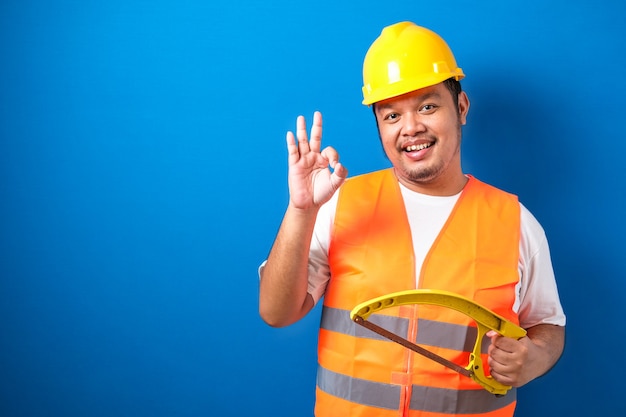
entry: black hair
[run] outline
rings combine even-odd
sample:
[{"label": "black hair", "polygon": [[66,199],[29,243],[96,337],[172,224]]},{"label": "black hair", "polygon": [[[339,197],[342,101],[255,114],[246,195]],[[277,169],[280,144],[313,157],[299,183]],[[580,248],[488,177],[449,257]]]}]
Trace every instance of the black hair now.
[{"label": "black hair", "polygon": [[462,91],[462,89],[460,81],[459,81],[454,78],[447,78],[443,83],[450,92],[451,94],[458,112],[458,97],[459,95]]}]

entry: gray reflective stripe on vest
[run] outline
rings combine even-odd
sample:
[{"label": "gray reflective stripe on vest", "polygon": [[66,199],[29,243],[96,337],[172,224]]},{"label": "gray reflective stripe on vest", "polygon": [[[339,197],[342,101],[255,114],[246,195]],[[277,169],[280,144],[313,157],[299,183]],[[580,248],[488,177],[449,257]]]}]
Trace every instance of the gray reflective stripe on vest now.
[{"label": "gray reflective stripe on vest", "polygon": [[401,387],[400,385],[386,384],[374,382],[362,379],[352,378],[349,376],[333,372],[318,365],[317,380],[317,385],[319,389],[331,395],[345,400],[364,405],[393,410],[397,410],[399,406]]},{"label": "gray reflective stripe on vest", "polygon": [[[504,407],[516,401],[516,388],[511,389],[505,396],[498,397],[483,389],[471,390],[457,390],[413,385],[410,406],[410,410],[447,414],[478,414],[493,411]],[[400,406],[401,385],[397,385],[374,382],[343,375],[318,366],[317,385],[321,391],[339,398],[362,405],[392,410],[398,410]]]},{"label": "gray reflective stripe on vest", "polygon": [[[382,340],[388,341],[388,339],[357,324],[350,319],[350,311],[338,309],[324,306],[322,312],[321,322],[320,327],[326,330],[332,331],[352,336]],[[372,322],[394,333],[405,337],[408,331],[409,320],[394,317],[379,315],[373,315],[369,318]]]},{"label": "gray reflective stripe on vest", "polygon": [[[418,319],[418,332],[416,340],[410,340],[420,345],[431,346],[436,346],[449,349],[468,352],[472,352],[477,335],[477,329],[473,327],[468,327],[461,325]],[[387,339],[370,330],[358,325],[351,320],[349,311],[324,306],[320,325],[322,329],[362,338],[367,338],[387,341]],[[382,315],[374,314],[368,320],[402,337],[406,337],[409,323],[408,319]],[[489,338],[483,338],[482,352],[486,353],[490,342]]]}]

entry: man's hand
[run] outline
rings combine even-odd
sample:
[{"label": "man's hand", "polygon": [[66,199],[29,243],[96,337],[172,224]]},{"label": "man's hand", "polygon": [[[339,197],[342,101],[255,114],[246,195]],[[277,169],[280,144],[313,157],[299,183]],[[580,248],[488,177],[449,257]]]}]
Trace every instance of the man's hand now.
[{"label": "man's hand", "polygon": [[542,324],[527,329],[527,336],[518,340],[502,336],[491,330],[485,335],[491,338],[491,343],[488,350],[488,361],[491,375],[499,382],[508,386],[519,387],[544,374],[553,367],[561,355],[564,345],[564,327]]},{"label": "man's hand", "polygon": [[[322,121],[322,116],[320,112],[315,112],[309,141],[307,133],[305,120],[302,115],[297,118],[296,139],[291,131],[287,133],[287,141],[289,172],[288,179],[291,205],[299,209],[307,209],[320,206],[330,199],[347,177],[347,170],[339,163],[339,156],[335,149],[328,147],[321,151]],[[329,168],[333,168],[333,173]]]}]

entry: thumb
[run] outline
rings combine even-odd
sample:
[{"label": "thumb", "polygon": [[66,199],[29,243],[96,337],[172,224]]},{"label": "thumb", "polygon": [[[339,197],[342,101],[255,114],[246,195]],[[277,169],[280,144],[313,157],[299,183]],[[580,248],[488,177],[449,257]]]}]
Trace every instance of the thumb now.
[{"label": "thumb", "polygon": [[337,162],[332,166],[333,170],[330,179],[334,190],[338,189],[343,183],[346,179],[348,174],[347,170],[341,163]]}]

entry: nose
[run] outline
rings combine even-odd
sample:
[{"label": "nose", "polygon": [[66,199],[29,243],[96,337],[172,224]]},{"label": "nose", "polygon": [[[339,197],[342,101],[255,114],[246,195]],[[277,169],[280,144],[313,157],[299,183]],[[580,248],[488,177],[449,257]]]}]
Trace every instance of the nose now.
[{"label": "nose", "polygon": [[403,126],[403,135],[412,137],[424,132],[426,128],[419,114],[415,112],[408,112],[402,116]]}]

